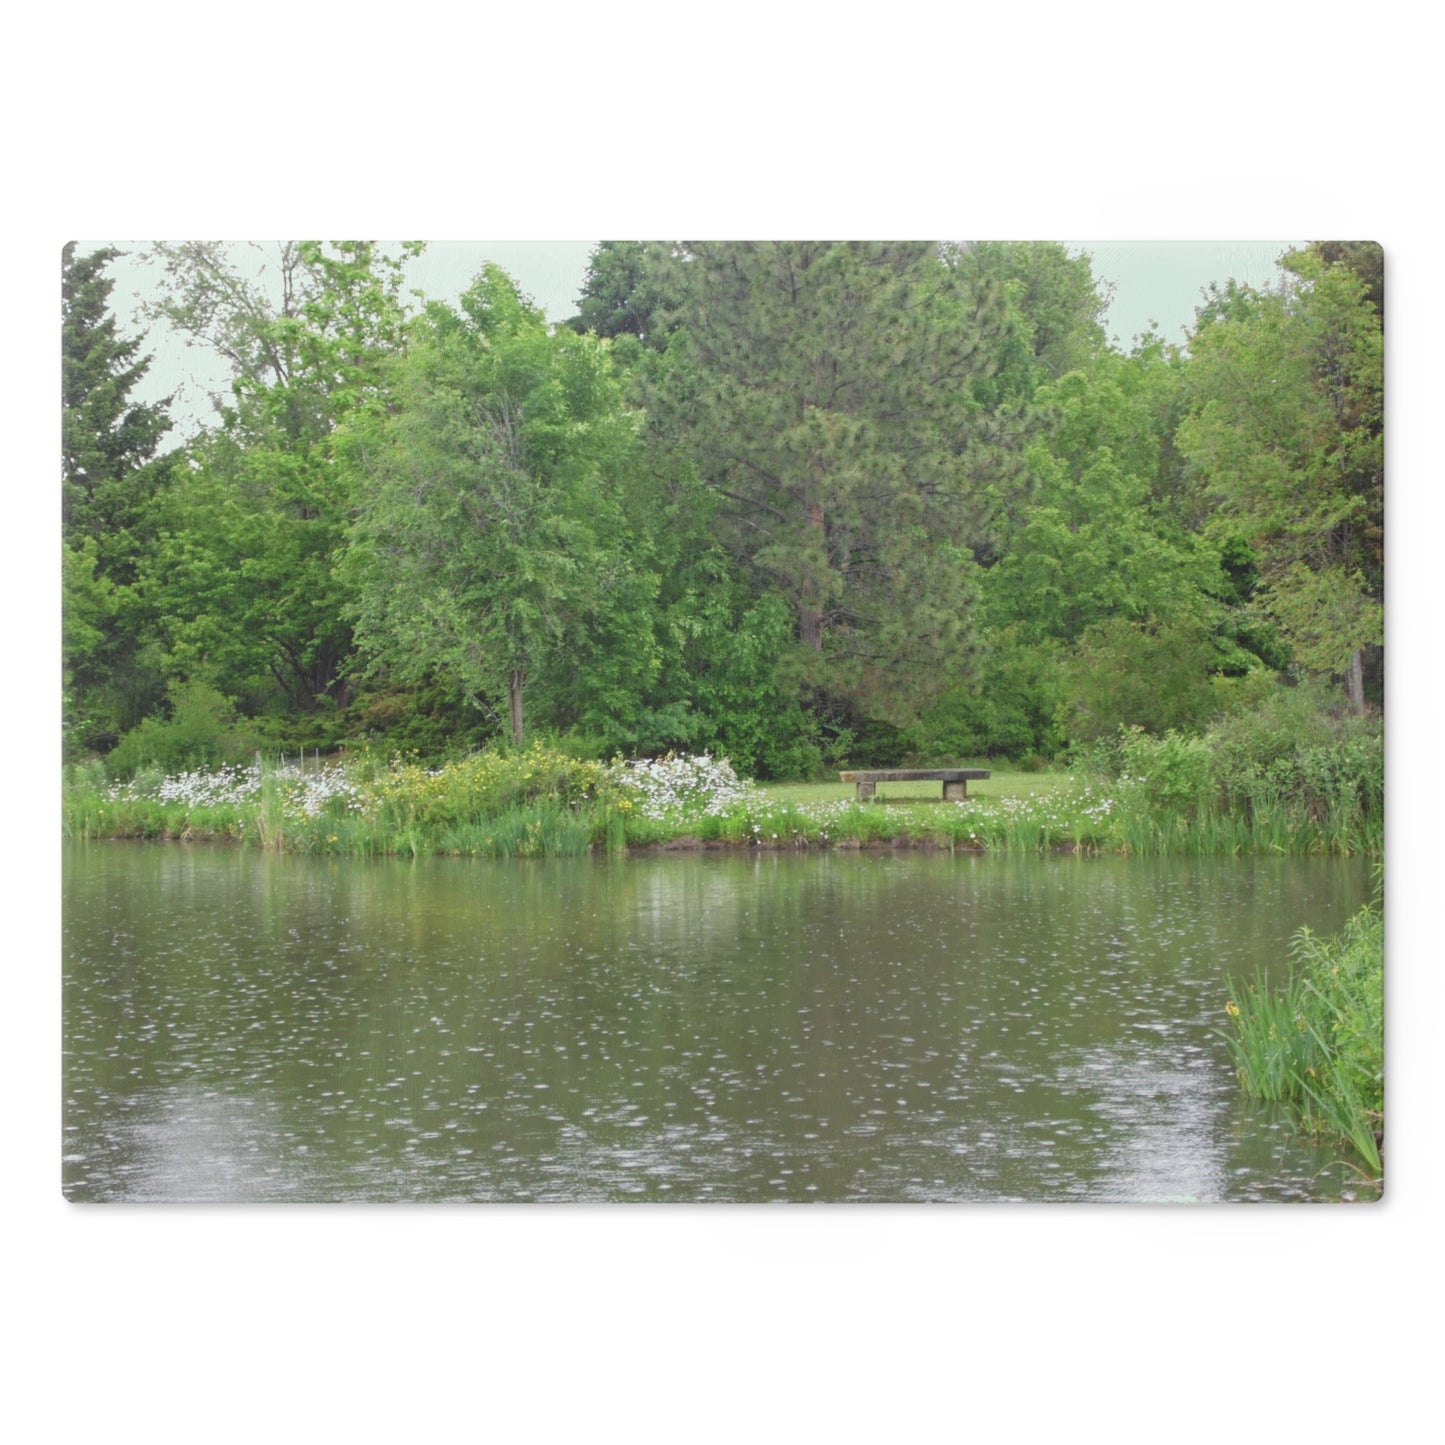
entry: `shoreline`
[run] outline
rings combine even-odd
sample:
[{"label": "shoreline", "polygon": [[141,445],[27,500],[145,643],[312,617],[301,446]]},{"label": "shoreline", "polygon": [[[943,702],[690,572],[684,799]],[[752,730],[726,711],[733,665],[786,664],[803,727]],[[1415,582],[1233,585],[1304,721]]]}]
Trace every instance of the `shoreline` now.
[{"label": "shoreline", "polygon": [[[594,845],[577,854],[540,856],[643,857],[677,854],[764,852],[949,852],[981,856],[1008,852],[1007,847],[990,847],[983,843],[962,843],[905,833],[891,837],[823,839],[795,838],[730,840],[723,838],[704,839],[689,833],[661,842],[630,843],[616,850]],[[86,835],[62,839],[63,844],[175,845],[232,848],[301,857],[356,857],[352,853],[265,846],[247,838],[188,828],[183,833]],[[1107,847],[1060,839],[1037,848],[1034,852],[1059,855],[1134,856],[1127,847]],[[446,849],[412,852],[397,850],[371,852],[362,856],[379,859],[497,857],[493,854],[465,853]],[[537,855],[522,855],[526,861],[537,861]]]}]

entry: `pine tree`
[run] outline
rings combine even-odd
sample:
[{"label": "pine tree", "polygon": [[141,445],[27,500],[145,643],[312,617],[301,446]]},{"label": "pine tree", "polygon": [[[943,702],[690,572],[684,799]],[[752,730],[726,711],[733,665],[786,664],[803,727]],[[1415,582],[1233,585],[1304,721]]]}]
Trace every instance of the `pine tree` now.
[{"label": "pine tree", "polygon": [[170,423],[163,403],[134,404],[129,396],[148,371],[150,358],[140,356],[141,341],[122,339],[108,305],[114,283],[104,271],[121,253],[108,248],[80,257],[73,242],[62,253],[62,519],[64,599],[63,662],[66,693],[64,715],[68,748],[75,751],[109,746],[122,729],[138,722],[159,697],[160,678],[143,663],[142,612],[133,589],[151,540],[147,507],[168,476],[168,461],[156,454]]},{"label": "pine tree", "polygon": [[975,387],[990,374],[1006,319],[1003,294],[992,282],[971,286],[936,244],[905,242],[689,243],[676,249],[668,286],[683,297],[656,406],[657,424],[685,441],[703,475],[720,495],[724,539],[764,587],[777,588],[794,607],[801,682],[816,695],[842,701],[856,715],[906,722],[937,689],[966,671],[976,587],[975,548],[983,544],[1001,500],[1025,483],[1026,408],[980,400]]},{"label": "pine tree", "polygon": [[78,546],[86,536],[97,540],[106,574],[116,581],[131,581],[135,557],[127,554],[124,537],[135,529],[141,508],[158,485],[163,469],[154,464],[159,444],[170,425],[163,403],[132,404],[128,397],[148,371],[152,358],[139,356],[141,341],[121,339],[108,303],[114,282],[103,272],[121,253],[109,247],[78,258],[73,241],[64,247],[62,277],[62,511],[64,540]]}]

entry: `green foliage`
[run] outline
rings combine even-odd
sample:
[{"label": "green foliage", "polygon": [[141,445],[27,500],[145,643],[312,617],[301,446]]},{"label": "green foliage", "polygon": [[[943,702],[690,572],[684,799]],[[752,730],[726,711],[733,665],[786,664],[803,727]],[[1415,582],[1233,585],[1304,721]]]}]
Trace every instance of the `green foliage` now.
[{"label": "green foliage", "polygon": [[[991,648],[1002,655],[988,705],[975,705],[970,751],[1054,751],[1063,740],[1078,742],[1105,736],[1124,723],[1156,730],[1205,724],[1223,702],[1213,680],[1221,674],[1244,675],[1260,664],[1248,646],[1254,635],[1245,619],[1247,597],[1225,565],[1224,548],[1188,531],[1169,480],[1170,430],[1179,411],[1181,366],[1176,355],[1151,345],[1128,357],[1102,352],[1086,366],[1036,388],[1035,400],[1051,421],[1028,455],[1038,487],[1030,499],[1010,512],[995,558],[983,576],[982,600]],[[1042,688],[1028,659],[1048,648],[1057,671]],[[1228,560],[1242,578],[1250,557],[1232,538]]]},{"label": "green foliage", "polygon": [[1151,807],[1192,817],[1210,803],[1213,791],[1213,757],[1209,745],[1201,738],[1181,735],[1171,730],[1160,737],[1151,737],[1136,727],[1124,730],[1121,739],[1123,776],[1136,784]]},{"label": "green foliage", "polygon": [[243,249],[210,242],[157,243],[148,256],[162,267],[161,293],[148,312],[222,355],[233,368],[232,396],[220,429],[203,435],[191,449],[189,466],[152,513],[158,540],[145,580],[172,676],[203,676],[256,712],[279,703],[294,714],[345,703],[345,670],[353,647],[334,566],[353,504],[351,471],[337,464],[333,436],[341,421],[381,405],[383,365],[402,344],[406,308],[400,293],[402,258],[388,256],[370,241],[284,242],[258,272],[248,268]]},{"label": "green foliage", "polygon": [[1311,1128],[1334,1135],[1351,1150],[1360,1167],[1374,1178],[1383,1172],[1380,1145],[1384,1121],[1384,945],[1382,913],[1378,903],[1361,910],[1334,939],[1321,939],[1302,929],[1292,945],[1290,974],[1284,987],[1272,990],[1261,977],[1226,1004],[1233,1026],[1228,1037],[1242,1086],[1250,1097],[1294,1104]]},{"label": "green foliage", "polygon": [[108,248],[80,258],[72,242],[64,248],[62,262],[62,522],[65,539],[75,546],[88,536],[102,548],[100,559],[105,573],[122,582],[134,580],[134,531],[142,505],[164,479],[164,468],[154,460],[169,424],[164,404],[132,404],[127,397],[149,370],[151,358],[139,358],[140,341],[122,340],[108,306],[114,283],[103,272],[122,253]]},{"label": "green foliage", "polygon": [[975,680],[949,688],[906,734],[908,755],[920,765],[950,765],[977,758],[1053,756],[1063,742],[1055,720],[1062,702],[1058,647],[1050,641],[1033,645],[1020,642],[1016,630],[1010,629],[986,641]]},{"label": "green foliage", "polygon": [[126,732],[106,759],[107,770],[114,779],[133,778],[142,768],[153,767],[168,773],[240,762],[256,752],[257,736],[238,724],[233,702],[202,681],[172,683],[167,690],[167,716],[152,716]]},{"label": "green foliage", "polygon": [[[688,716],[696,721],[696,733],[682,742],[728,756],[741,771],[775,778],[807,764],[794,761],[799,747],[807,747],[805,715],[782,683],[776,664],[791,642],[792,619],[786,602],[774,592],[753,596],[728,569],[722,555],[714,550],[694,573],[687,588],[674,599],[666,615],[668,648],[660,674],[662,684],[683,688]],[[641,751],[658,750],[643,743]]]},{"label": "green foliage", "polygon": [[[809,775],[819,767],[818,723],[800,703],[798,689],[782,663],[790,653],[795,614],[782,594],[753,586],[715,539],[717,496],[698,481],[695,468],[649,434],[643,438],[643,453],[625,476],[621,499],[633,563],[658,579],[644,634],[635,615],[567,650],[568,689],[542,690],[538,703],[551,726],[582,731],[599,740],[598,752],[655,755],[670,751],[706,751],[731,758],[741,770],[767,777]],[[609,668],[608,649],[621,650],[629,660],[650,654],[655,664],[645,673],[632,670],[633,689],[597,686],[592,673]]]},{"label": "green foliage", "polygon": [[[503,734],[567,737],[578,754],[714,752],[758,778],[818,778],[843,765],[1102,755],[1130,728],[1181,754],[1153,757],[1155,785],[1120,798],[1129,848],[1377,847],[1382,807],[1378,729],[1346,722],[1271,676],[1351,672],[1356,708],[1377,684],[1383,583],[1380,253],[1364,243],[1323,243],[1288,258],[1278,292],[1219,287],[1200,311],[1188,354],[1145,336],[1127,357],[1103,345],[1104,288],[1083,258],[1048,243],[602,243],[572,324],[555,332],[494,267],[460,301],[409,321],[397,257],[368,242],[286,242],[272,251],[189,241],[151,250],[162,281],[151,312],[229,360],[234,380],[219,425],[161,465],[162,410],[127,403],[146,366],[106,313],[110,253],[64,260],[64,662],[66,757],[102,752],[126,735],[117,766],[236,755],[244,738],[274,752],[363,742],[453,761]],[[1207,744],[1211,795],[1199,806],[1183,783],[1196,734]]]},{"label": "green foliage", "polygon": [[139,721],[158,700],[160,685],[147,644],[145,610],[135,588],[153,542],[147,508],[170,476],[170,460],[156,455],[169,424],[164,404],[135,404],[128,396],[149,370],[150,358],[139,358],[140,342],[122,340],[108,306],[113,284],[104,271],[121,253],[107,249],[80,258],[73,243],[64,248],[62,263],[61,391],[62,477],[64,730],[67,757],[112,745],[119,732]]},{"label": "green foliage", "polygon": [[1384,774],[1383,734],[1377,723],[1339,716],[1322,705],[1318,691],[1277,689],[1251,708],[1223,719],[1197,738],[1173,731],[1155,737],[1134,726],[1078,751],[1079,767],[1108,783],[1118,799],[1120,827],[1130,851],[1285,851],[1377,852],[1383,844]]},{"label": "green foliage", "polygon": [[291,712],[304,713],[343,697],[342,669],[350,647],[349,632],[340,615],[344,595],[332,569],[346,513],[346,494],[334,466],[320,455],[263,444],[244,445],[232,434],[203,438],[192,450],[192,467],[178,477],[154,512],[159,535],[147,583],[147,597],[160,614],[167,670],[178,676],[203,676],[259,711],[278,699]]},{"label": "green foliage", "polygon": [[293,450],[324,442],[338,418],[378,400],[381,363],[401,345],[407,307],[400,293],[404,260],[421,252],[422,243],[403,242],[401,256],[388,255],[373,241],[329,241],[287,241],[272,248],[201,241],[153,244],[145,258],[160,269],[159,294],[144,310],[149,318],[163,318],[179,332],[223,357],[233,370],[232,405],[225,414],[227,425]]},{"label": "green foliage", "polygon": [[1071,257],[1061,244],[1048,242],[975,241],[950,251],[950,264],[975,287],[991,285],[1001,288],[1008,303],[1009,323],[998,348],[996,373],[972,382],[976,397],[1030,399],[1038,387],[1094,362],[1105,349],[1104,317],[1112,291],[1096,283],[1088,255]]},{"label": "green foliage", "polygon": [[682,246],[667,281],[679,291],[681,330],[669,343],[652,409],[653,425],[684,444],[720,500],[718,532],[758,588],[782,594],[792,609],[798,644],[791,666],[799,693],[845,698],[850,710],[899,724],[909,720],[965,654],[976,587],[971,549],[986,535],[1000,497],[1021,485],[1028,418],[1019,407],[978,403],[968,384],[995,366],[990,350],[1005,324],[1006,306],[997,285],[973,285],[944,262],[937,247],[922,243],[698,243]]},{"label": "green foliage", "polygon": [[496,735],[494,726],[456,698],[455,694],[436,684],[402,688],[382,680],[364,681],[355,692],[344,716],[344,735],[350,745],[364,747],[380,742],[390,751],[437,761],[479,750]]},{"label": "green foliage", "polygon": [[106,643],[113,631],[117,610],[114,587],[97,574],[98,559],[93,539],[85,537],[79,546],[62,543],[62,658],[65,707],[62,716],[65,758],[70,761],[115,740],[117,717],[104,688]]},{"label": "green foliage", "polygon": [[1205,624],[1185,615],[1157,625],[1117,617],[1090,627],[1060,666],[1059,677],[1063,701],[1057,719],[1060,731],[1074,742],[1090,742],[1132,725],[1153,733],[1195,727],[1217,713],[1220,700],[1210,678],[1217,652]]},{"label": "green foliage", "polygon": [[603,764],[572,758],[554,747],[535,742],[520,751],[490,750],[432,769],[398,756],[370,781],[368,811],[392,833],[414,827],[429,833],[434,829],[490,821],[539,806],[575,810],[613,792]]},{"label": "green foliage", "polygon": [[[1325,252],[1314,248],[1285,257],[1286,285],[1262,295],[1237,287],[1202,309],[1191,343],[1187,378],[1190,406],[1176,437],[1200,498],[1214,513],[1216,525],[1258,538],[1263,604],[1292,648],[1296,661],[1312,673],[1343,675],[1353,655],[1383,642],[1383,324],[1368,281],[1344,259],[1330,263]],[[1356,673],[1353,702],[1358,712],[1365,705]]]},{"label": "green foliage", "polygon": [[[461,315],[435,303],[415,332],[411,349],[394,371],[389,414],[353,428],[347,453],[364,478],[363,499],[342,568],[353,597],[347,608],[372,671],[411,686],[438,683],[494,716],[506,701],[514,742],[523,736],[523,688],[535,680],[565,699],[584,678],[589,705],[602,715],[637,689],[657,667],[647,624],[657,579],[634,565],[619,497],[621,482],[636,445],[636,423],[624,407],[605,347],[593,338],[550,333],[541,313],[525,304],[504,272],[490,266],[463,297]],[[568,721],[587,729],[597,720],[583,703]]]},{"label": "green foliage", "polygon": [[564,323],[579,334],[591,332],[603,338],[633,337],[655,351],[664,349],[673,324],[669,318],[677,303],[667,283],[666,248],[655,242],[629,241],[602,241],[593,252],[579,299],[579,313]]}]

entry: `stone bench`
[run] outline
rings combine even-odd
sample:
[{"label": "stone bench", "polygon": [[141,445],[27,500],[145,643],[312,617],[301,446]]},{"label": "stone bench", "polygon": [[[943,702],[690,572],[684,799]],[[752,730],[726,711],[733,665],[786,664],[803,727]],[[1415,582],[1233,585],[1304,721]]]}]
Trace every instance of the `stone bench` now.
[{"label": "stone bench", "polygon": [[943,801],[964,800],[967,796],[967,781],[985,779],[991,775],[989,770],[975,769],[907,769],[903,770],[856,770],[839,772],[840,781],[856,783],[858,801],[875,798],[877,783],[884,782],[941,781]]}]

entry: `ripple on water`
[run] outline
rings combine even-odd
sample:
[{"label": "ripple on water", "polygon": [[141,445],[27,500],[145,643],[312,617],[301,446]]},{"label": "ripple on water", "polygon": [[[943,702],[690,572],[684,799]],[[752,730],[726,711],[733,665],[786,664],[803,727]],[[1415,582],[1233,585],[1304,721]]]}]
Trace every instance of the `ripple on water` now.
[{"label": "ripple on water", "polygon": [[1357,901],[1331,866],[1227,869],[1090,860],[891,859],[885,869],[841,857],[656,859],[517,868],[367,865],[135,849],[67,863],[64,1173],[71,1198],[789,1199],[1265,1199],[1339,1197],[1345,1189],[1287,1123],[1241,1102],[1213,1031],[1225,988],[1303,921],[1328,929]]}]

